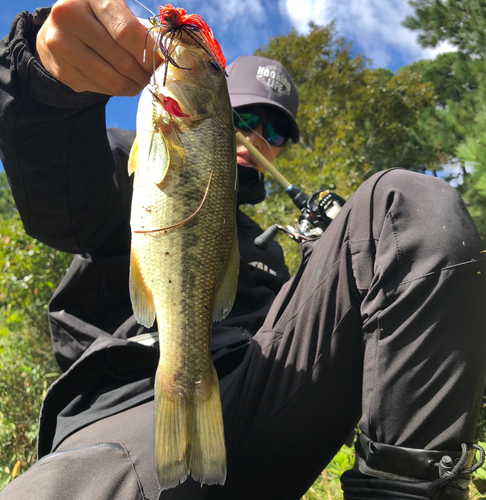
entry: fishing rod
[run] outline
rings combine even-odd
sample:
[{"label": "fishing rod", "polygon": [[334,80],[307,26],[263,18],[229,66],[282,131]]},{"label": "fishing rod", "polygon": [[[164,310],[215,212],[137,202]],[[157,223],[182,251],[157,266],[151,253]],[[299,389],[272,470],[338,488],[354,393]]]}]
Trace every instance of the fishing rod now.
[{"label": "fishing rod", "polygon": [[286,179],[263,154],[245,138],[238,130],[235,137],[239,143],[246,147],[257,162],[264,166],[284,189],[286,193],[301,212],[299,218],[296,222],[296,228],[288,225],[284,227],[277,224],[272,225],[261,235],[255,239],[255,244],[260,250],[265,250],[278,233],[278,231],[283,231],[290,238],[300,243],[320,237],[340,211],[345,202],[343,198],[329,190],[318,191],[310,196]]}]

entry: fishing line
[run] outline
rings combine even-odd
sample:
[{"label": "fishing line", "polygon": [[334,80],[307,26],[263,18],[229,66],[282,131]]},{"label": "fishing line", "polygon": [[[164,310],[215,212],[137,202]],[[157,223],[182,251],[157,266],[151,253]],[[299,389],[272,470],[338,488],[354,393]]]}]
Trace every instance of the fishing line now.
[{"label": "fishing line", "polygon": [[[157,27],[153,25],[153,23],[153,21],[149,18],[148,20],[153,26],[149,29],[148,28],[147,34],[145,40],[143,56],[143,63],[145,63],[146,59],[146,54],[147,42],[150,31],[151,31]],[[153,16],[152,19],[156,18],[156,14],[138,0],[135,0],[136,4],[137,3],[149,12]],[[155,69],[155,53],[154,55],[154,71]]]},{"label": "fishing line", "polygon": [[[152,89],[148,88],[147,90],[151,93],[154,99],[156,99],[163,108],[169,115],[169,118],[172,122],[172,116],[167,109],[164,103]],[[158,90],[158,87],[157,82],[155,86],[155,90]]]},{"label": "fishing line", "polygon": [[152,16],[156,17],[156,14],[153,12],[147,7],[138,0],[135,0],[136,4],[137,3],[144,8],[149,12],[153,15]]},{"label": "fishing line", "polygon": [[196,216],[202,208],[206,200],[209,190],[214,170],[211,170],[208,181],[202,201],[200,205],[194,213],[190,216],[184,220],[178,223],[164,228],[148,230],[137,230],[131,231],[134,233],[138,233],[145,234],[159,232],[164,231],[178,227],[188,222]]}]

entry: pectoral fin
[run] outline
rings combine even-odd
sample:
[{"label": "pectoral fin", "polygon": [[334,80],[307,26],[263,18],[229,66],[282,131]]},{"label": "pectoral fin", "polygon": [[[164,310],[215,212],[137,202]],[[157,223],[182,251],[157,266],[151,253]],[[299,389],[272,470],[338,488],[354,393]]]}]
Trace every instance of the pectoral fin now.
[{"label": "pectoral fin", "polygon": [[180,136],[179,137],[180,132],[177,125],[172,122],[162,131],[164,136],[168,153],[170,168],[175,168],[178,173],[180,173],[184,170],[186,163],[186,154]]},{"label": "pectoral fin", "polygon": [[138,137],[136,137],[132,145],[132,146],[129,157],[128,164],[128,171],[129,175],[131,175],[138,169],[139,163],[139,148]]},{"label": "pectoral fin", "polygon": [[177,129],[176,125],[172,123],[162,129],[158,129],[154,130],[151,141],[148,163],[150,177],[155,184],[160,187],[166,177],[169,168],[174,169],[179,173],[184,169],[186,162],[186,157],[184,148]]},{"label": "pectoral fin", "polygon": [[164,136],[160,129],[153,130],[148,157],[148,172],[152,181],[157,185],[160,185],[164,180],[168,171],[170,163],[170,153]]},{"label": "pectoral fin", "polygon": [[236,294],[238,282],[239,268],[240,263],[237,234],[235,229],[235,231],[232,248],[225,275],[216,293],[213,314],[213,321],[220,321],[226,317],[232,309]]}]

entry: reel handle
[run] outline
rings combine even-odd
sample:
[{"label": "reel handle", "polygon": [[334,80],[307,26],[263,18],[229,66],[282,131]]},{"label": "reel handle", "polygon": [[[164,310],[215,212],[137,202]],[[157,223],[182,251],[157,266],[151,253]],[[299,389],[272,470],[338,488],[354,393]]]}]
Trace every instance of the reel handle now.
[{"label": "reel handle", "polygon": [[274,239],[278,233],[279,229],[277,225],[273,225],[266,229],[259,237],[255,238],[254,243],[258,249],[262,250],[266,250],[270,244]]}]

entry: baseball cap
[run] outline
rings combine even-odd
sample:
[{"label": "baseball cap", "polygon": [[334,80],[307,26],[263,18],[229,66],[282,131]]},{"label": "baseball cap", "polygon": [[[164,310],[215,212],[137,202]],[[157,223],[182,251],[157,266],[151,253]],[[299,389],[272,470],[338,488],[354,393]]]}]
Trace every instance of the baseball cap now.
[{"label": "baseball cap", "polygon": [[281,110],[288,119],[291,127],[291,137],[294,143],[299,141],[299,130],[296,120],[299,99],[297,90],[290,76],[280,62],[263,57],[251,56],[241,56],[226,68],[228,76],[228,87],[232,108],[243,106],[260,104],[272,106]]}]

